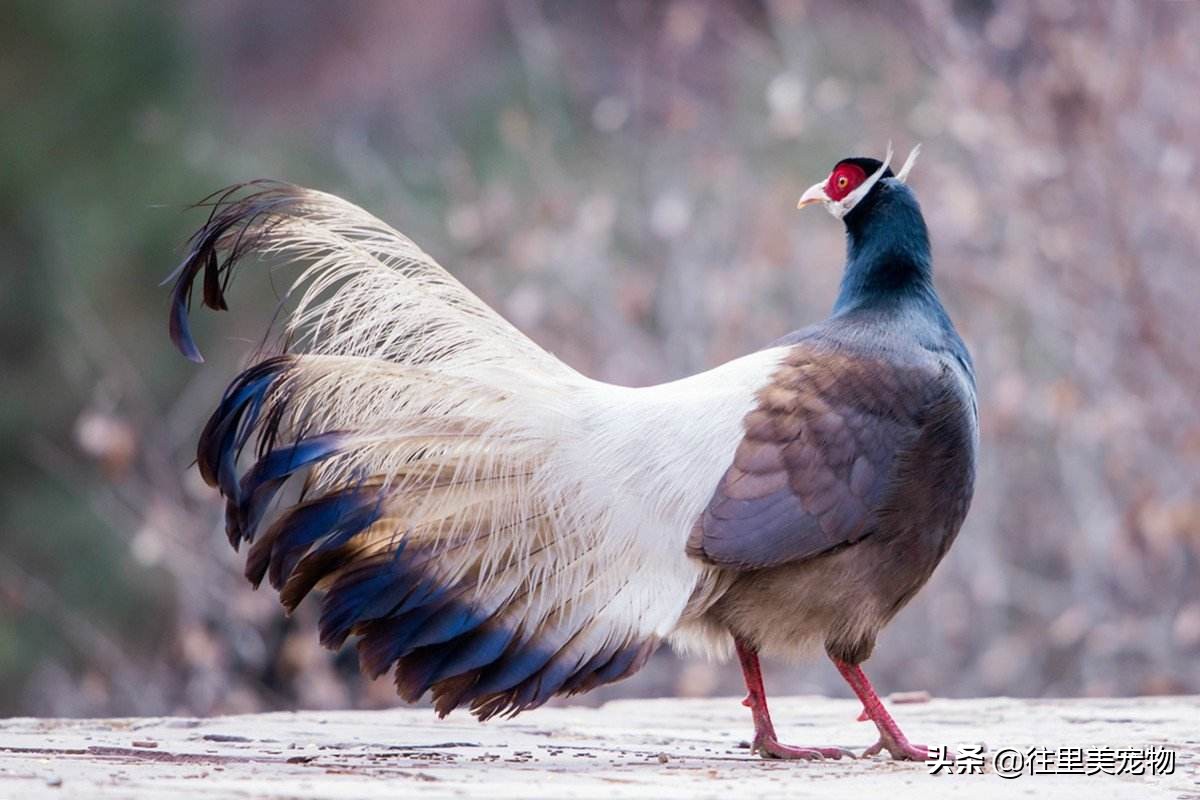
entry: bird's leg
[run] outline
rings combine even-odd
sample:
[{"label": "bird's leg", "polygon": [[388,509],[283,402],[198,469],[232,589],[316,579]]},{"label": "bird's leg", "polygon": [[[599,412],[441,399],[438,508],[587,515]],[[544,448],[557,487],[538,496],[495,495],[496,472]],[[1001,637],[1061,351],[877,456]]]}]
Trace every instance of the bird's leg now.
[{"label": "bird's leg", "polygon": [[863,705],[863,712],[859,717],[859,721],[872,720],[879,731],[880,739],[863,753],[863,757],[869,757],[885,749],[897,760],[924,761],[928,759],[928,748],[923,745],[915,745],[910,743],[881,701],[863,670],[857,665],[853,665],[834,659],[835,665]]},{"label": "bird's leg", "polygon": [[755,728],[752,751],[766,758],[819,760],[826,758],[838,759],[844,756],[853,758],[853,754],[846,749],[834,747],[795,747],[782,744],[778,741],[769,712],[758,658],[756,650],[744,641],[735,638],[735,644],[748,692],[743,704],[751,709]]}]

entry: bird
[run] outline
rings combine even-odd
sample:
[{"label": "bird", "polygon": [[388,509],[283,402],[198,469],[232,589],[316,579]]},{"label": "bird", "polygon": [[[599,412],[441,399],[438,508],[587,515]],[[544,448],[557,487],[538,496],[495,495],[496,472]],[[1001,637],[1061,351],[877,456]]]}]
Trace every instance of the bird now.
[{"label": "bird", "polygon": [[210,212],[173,275],[168,333],[184,357],[203,361],[188,324],[193,285],[199,282],[203,305],[222,311],[234,269],[263,259],[297,274],[286,296],[293,309],[229,385],[199,436],[196,465],[225,500],[225,530],[234,549],[246,545],[245,576],[256,589],[266,579],[289,614],[309,594],[320,594],[319,638],[330,649],[355,640],[361,670],[369,679],[392,673],[399,697],[415,703],[428,694],[439,716],[465,706],[483,722],[629,677],[665,642],[681,651],[740,661],[754,728],[753,751],[763,758],[804,759],[855,757],[846,747],[784,745],[776,736],[762,679],[759,654],[795,659],[825,650],[880,733],[863,754],[924,761],[930,750],[907,740],[862,670],[880,631],[925,583],[958,534],[973,496],[978,417],[973,363],[934,286],[928,228],[908,179],[919,145],[896,174],[886,158],[847,157],[800,197],[799,206],[822,205],[845,226],[848,253],[831,315],[713,369],[658,385],[629,388],[588,378],[533,342],[401,233],[343,198],[284,182],[261,180],[234,185],[201,201]]}]

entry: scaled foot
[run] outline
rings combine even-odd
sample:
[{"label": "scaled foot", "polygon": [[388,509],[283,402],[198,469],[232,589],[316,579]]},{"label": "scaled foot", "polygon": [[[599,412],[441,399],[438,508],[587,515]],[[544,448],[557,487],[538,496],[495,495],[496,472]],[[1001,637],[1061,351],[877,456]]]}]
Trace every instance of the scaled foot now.
[{"label": "scaled foot", "polygon": [[868,758],[886,750],[890,753],[894,760],[924,761],[928,760],[929,754],[928,748],[924,745],[910,743],[903,735],[896,737],[884,731],[877,742],[865,750],[862,757]]},{"label": "scaled foot", "polygon": [[765,759],[822,760],[827,759],[855,758],[854,754],[849,750],[837,747],[801,747],[785,745],[772,738],[764,738],[755,742],[751,750]]}]

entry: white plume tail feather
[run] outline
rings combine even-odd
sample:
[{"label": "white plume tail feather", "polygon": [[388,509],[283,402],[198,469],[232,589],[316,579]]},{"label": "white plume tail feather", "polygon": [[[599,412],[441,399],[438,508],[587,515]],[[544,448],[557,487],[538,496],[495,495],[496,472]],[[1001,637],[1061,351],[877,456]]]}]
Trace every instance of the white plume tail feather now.
[{"label": "white plume tail feather", "polygon": [[[252,542],[245,571],[256,584],[266,576],[292,608],[314,587],[324,590],[320,636],[332,647],[357,634],[362,668],[373,676],[394,668],[399,692],[412,701],[429,689],[441,714],[465,702],[481,717],[516,711],[631,674],[672,630],[706,570],[684,554],[684,542],[741,437],[741,419],[753,404],[753,392],[778,364],[779,352],[767,350],[698,376],[648,389],[628,389],[590,381],[533,343],[451,276],[411,241],[359,208],[332,195],[284,184],[258,183],[220,194],[177,274],[170,333],[184,354],[199,361],[186,316],[193,280],[202,277],[204,304],[225,309],[224,289],[233,268],[251,253],[307,265],[288,293],[299,300],[286,324],[284,352],[246,369],[230,386],[200,439],[200,471],[227,498],[227,528],[232,543]],[[263,523],[282,485],[295,473],[304,473],[302,498]],[[238,476],[237,458],[252,437],[257,437],[257,463]]]}]

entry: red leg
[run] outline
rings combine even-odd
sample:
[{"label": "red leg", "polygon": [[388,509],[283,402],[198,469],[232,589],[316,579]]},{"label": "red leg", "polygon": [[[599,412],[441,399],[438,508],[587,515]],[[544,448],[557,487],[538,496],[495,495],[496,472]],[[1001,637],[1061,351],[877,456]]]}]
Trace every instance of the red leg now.
[{"label": "red leg", "polygon": [[870,719],[876,726],[880,734],[880,740],[864,752],[863,757],[872,756],[884,749],[888,750],[894,759],[924,761],[928,759],[928,750],[926,746],[911,744],[884,706],[861,667],[834,660],[838,670],[862,703],[864,708],[860,720]]},{"label": "red leg", "polygon": [[753,647],[739,639],[734,640],[748,692],[743,704],[751,709],[755,728],[755,733],[752,750],[765,758],[820,760],[826,758],[838,759],[844,756],[853,758],[853,754],[846,749],[834,747],[795,747],[782,744],[778,741],[770,716],[757,653]]}]

